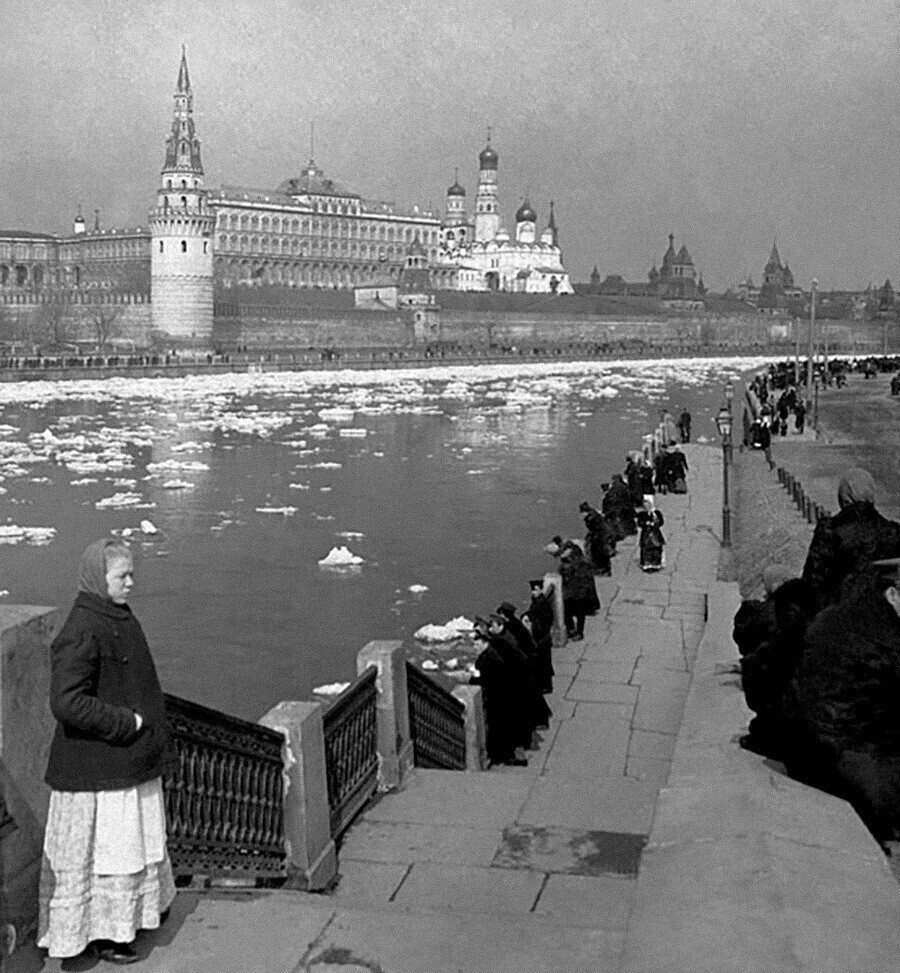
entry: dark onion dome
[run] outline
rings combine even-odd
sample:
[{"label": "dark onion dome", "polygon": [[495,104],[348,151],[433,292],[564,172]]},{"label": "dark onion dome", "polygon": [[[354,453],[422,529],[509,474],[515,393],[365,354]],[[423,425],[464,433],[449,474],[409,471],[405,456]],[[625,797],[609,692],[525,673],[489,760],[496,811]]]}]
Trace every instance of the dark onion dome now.
[{"label": "dark onion dome", "polygon": [[489,141],[486,146],[479,155],[479,162],[481,170],[488,169],[497,169],[499,160],[498,154],[491,145]]},{"label": "dark onion dome", "polygon": [[465,189],[457,180],[447,189],[447,195],[450,196],[465,197],[466,193]]},{"label": "dark onion dome", "polygon": [[516,222],[519,223],[525,222],[536,223],[537,219],[537,215],[530,205],[528,198],[526,197],[523,203],[516,213]]}]

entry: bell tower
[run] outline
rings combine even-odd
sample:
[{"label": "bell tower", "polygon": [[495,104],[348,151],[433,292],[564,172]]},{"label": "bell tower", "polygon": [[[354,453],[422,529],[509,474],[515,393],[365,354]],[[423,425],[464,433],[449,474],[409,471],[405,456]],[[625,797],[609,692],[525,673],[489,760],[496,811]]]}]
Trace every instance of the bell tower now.
[{"label": "bell tower", "polygon": [[193,100],[185,51],[183,47],[176,86],[171,130],[166,140],[165,159],[157,192],[156,208],[150,213],[151,245],[151,303],[153,331],[161,337],[204,343],[211,339],[213,319],[213,232],[215,217],[209,210],[204,186],[200,147],[192,116]]},{"label": "bell tower", "polygon": [[486,147],[479,153],[479,184],[475,206],[475,240],[479,242],[487,242],[495,239],[500,227],[500,218],[498,206],[498,172],[499,156],[491,144],[491,133],[489,127]]}]

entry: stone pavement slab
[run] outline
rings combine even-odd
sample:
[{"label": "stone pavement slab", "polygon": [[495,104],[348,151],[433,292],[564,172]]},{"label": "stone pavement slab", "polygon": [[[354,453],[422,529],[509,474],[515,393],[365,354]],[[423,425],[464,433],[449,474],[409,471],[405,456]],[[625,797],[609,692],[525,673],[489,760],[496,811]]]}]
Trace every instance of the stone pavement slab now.
[{"label": "stone pavement slab", "polygon": [[650,784],[620,776],[597,780],[574,780],[555,775],[538,777],[517,819],[517,823],[630,833],[646,835],[649,831],[659,789]]},{"label": "stone pavement slab", "polygon": [[502,837],[502,828],[477,829],[470,826],[443,826],[402,821],[373,821],[367,817],[358,821],[345,835],[342,841],[339,859],[342,871],[344,862],[349,859],[402,864],[431,861],[452,864],[488,866],[491,862]]},{"label": "stone pavement slab", "polygon": [[394,897],[394,902],[399,906],[406,906],[421,910],[444,912],[449,910],[476,914],[485,912],[526,914],[530,912],[544,883],[544,875],[537,872],[488,867],[446,865],[427,862],[414,864]]},{"label": "stone pavement slab", "polygon": [[638,693],[638,688],[634,686],[624,685],[620,683],[606,682],[578,677],[574,680],[568,690],[566,696],[570,700],[606,703],[617,703],[633,707],[637,703]]},{"label": "stone pavement slab", "polygon": [[522,776],[490,773],[469,773],[456,771],[428,770],[418,768],[402,791],[389,794],[365,812],[365,819],[371,821],[400,821],[438,825],[458,825],[482,828],[501,827],[515,819],[530,789],[530,781]]},{"label": "stone pavement slab", "polygon": [[358,861],[342,855],[339,860],[338,883],[331,898],[336,902],[352,901],[357,907],[390,902],[407,875],[410,865],[369,861]]},{"label": "stone pavement slab", "polygon": [[584,925],[590,928],[623,930],[626,926],[636,885],[635,879],[625,876],[604,875],[591,877],[576,875],[550,874],[534,910],[536,915],[558,919],[569,925]]},{"label": "stone pavement slab", "polygon": [[472,973],[614,973],[618,970],[623,934],[620,930],[585,928],[554,921],[549,916],[494,914],[489,910],[480,915],[453,913],[415,913],[341,910],[295,968],[295,973]]}]

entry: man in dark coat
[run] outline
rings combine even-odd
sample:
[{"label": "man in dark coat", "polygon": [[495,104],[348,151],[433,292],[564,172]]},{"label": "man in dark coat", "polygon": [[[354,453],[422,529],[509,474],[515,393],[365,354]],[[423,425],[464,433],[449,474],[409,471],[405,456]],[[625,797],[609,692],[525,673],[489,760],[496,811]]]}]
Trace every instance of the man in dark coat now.
[{"label": "man in dark coat", "polygon": [[678,425],[682,443],[690,443],[691,439],[691,424],[692,420],[691,413],[684,407],[679,417]]},{"label": "man in dark coat", "polygon": [[532,745],[532,734],[535,729],[546,727],[552,714],[537,685],[536,673],[531,659],[520,649],[516,639],[508,628],[506,618],[495,612],[488,619],[487,638],[507,667],[513,697],[520,709],[517,743],[527,749]]},{"label": "man in dark coat", "polygon": [[554,613],[550,594],[544,591],[544,580],[534,579],[529,582],[531,590],[531,601],[525,614],[531,629],[531,635],[535,643],[537,659],[536,672],[539,687],[544,694],[552,693],[554,670],[552,662],[552,638],[554,619]]},{"label": "man in dark coat", "polygon": [[615,552],[615,544],[610,527],[602,513],[585,500],[580,505],[579,509],[583,516],[586,532],[586,550],[595,568],[601,576],[611,576],[611,557]]},{"label": "man in dark coat", "polygon": [[[612,480],[604,494],[601,506],[603,513],[612,527],[613,535],[617,541],[635,534],[637,530],[635,522],[635,505],[631,488],[627,485],[622,475],[616,475]],[[639,497],[638,504],[643,499]]]},{"label": "man in dark coat", "polygon": [[839,513],[818,522],[811,542],[803,572],[803,578],[812,585],[822,607],[854,593],[867,585],[873,578],[872,561],[900,556],[900,524],[883,517],[875,508],[875,483],[868,471],[857,468],[851,470],[841,481],[838,492]]},{"label": "man in dark coat", "polygon": [[521,709],[519,702],[513,697],[508,668],[494,646],[490,644],[485,629],[479,629],[476,638],[476,647],[480,650],[475,661],[477,673],[469,682],[482,687],[486,729],[486,750],[491,764],[508,764],[525,767],[527,760],[517,749],[521,741],[520,725]]},{"label": "man in dark coat", "polygon": [[803,652],[791,688],[801,749],[794,752],[788,767],[802,778],[805,774],[848,797],[878,838],[885,840],[896,839],[900,822],[900,667],[900,559],[894,558],[873,564],[874,583],[846,600],[830,605],[817,616],[807,630]]},{"label": "man in dark coat", "polygon": [[688,470],[687,458],[677,445],[667,451],[665,465],[667,485],[670,492],[679,493],[687,493],[686,478]]},{"label": "man in dark coat", "polygon": [[642,475],[643,459],[640,453],[635,453],[626,457],[626,463],[624,477],[627,484],[630,500],[631,509],[641,507],[644,493]]}]

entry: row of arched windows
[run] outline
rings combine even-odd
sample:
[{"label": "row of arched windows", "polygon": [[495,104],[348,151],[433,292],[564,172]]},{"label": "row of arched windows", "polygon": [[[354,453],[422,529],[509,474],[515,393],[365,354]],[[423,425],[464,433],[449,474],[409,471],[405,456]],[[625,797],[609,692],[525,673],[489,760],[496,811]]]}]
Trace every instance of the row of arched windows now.
[{"label": "row of arched windows", "polygon": [[232,230],[254,230],[263,232],[341,236],[363,239],[381,239],[393,242],[398,241],[412,242],[418,236],[425,244],[437,242],[438,230],[409,226],[399,226],[377,222],[370,223],[339,220],[326,220],[305,218],[273,217],[219,212],[216,225],[221,229]]},{"label": "row of arched windows", "polygon": [[[297,255],[305,257],[312,255],[346,255],[356,259],[379,259],[394,261],[405,257],[406,247],[395,245],[383,245],[345,240],[303,240],[296,238],[273,238],[220,233],[217,240],[217,248],[220,253],[237,252],[249,254],[266,253],[288,255]],[[431,248],[430,255],[432,260],[437,258],[438,252],[436,248]]]}]

